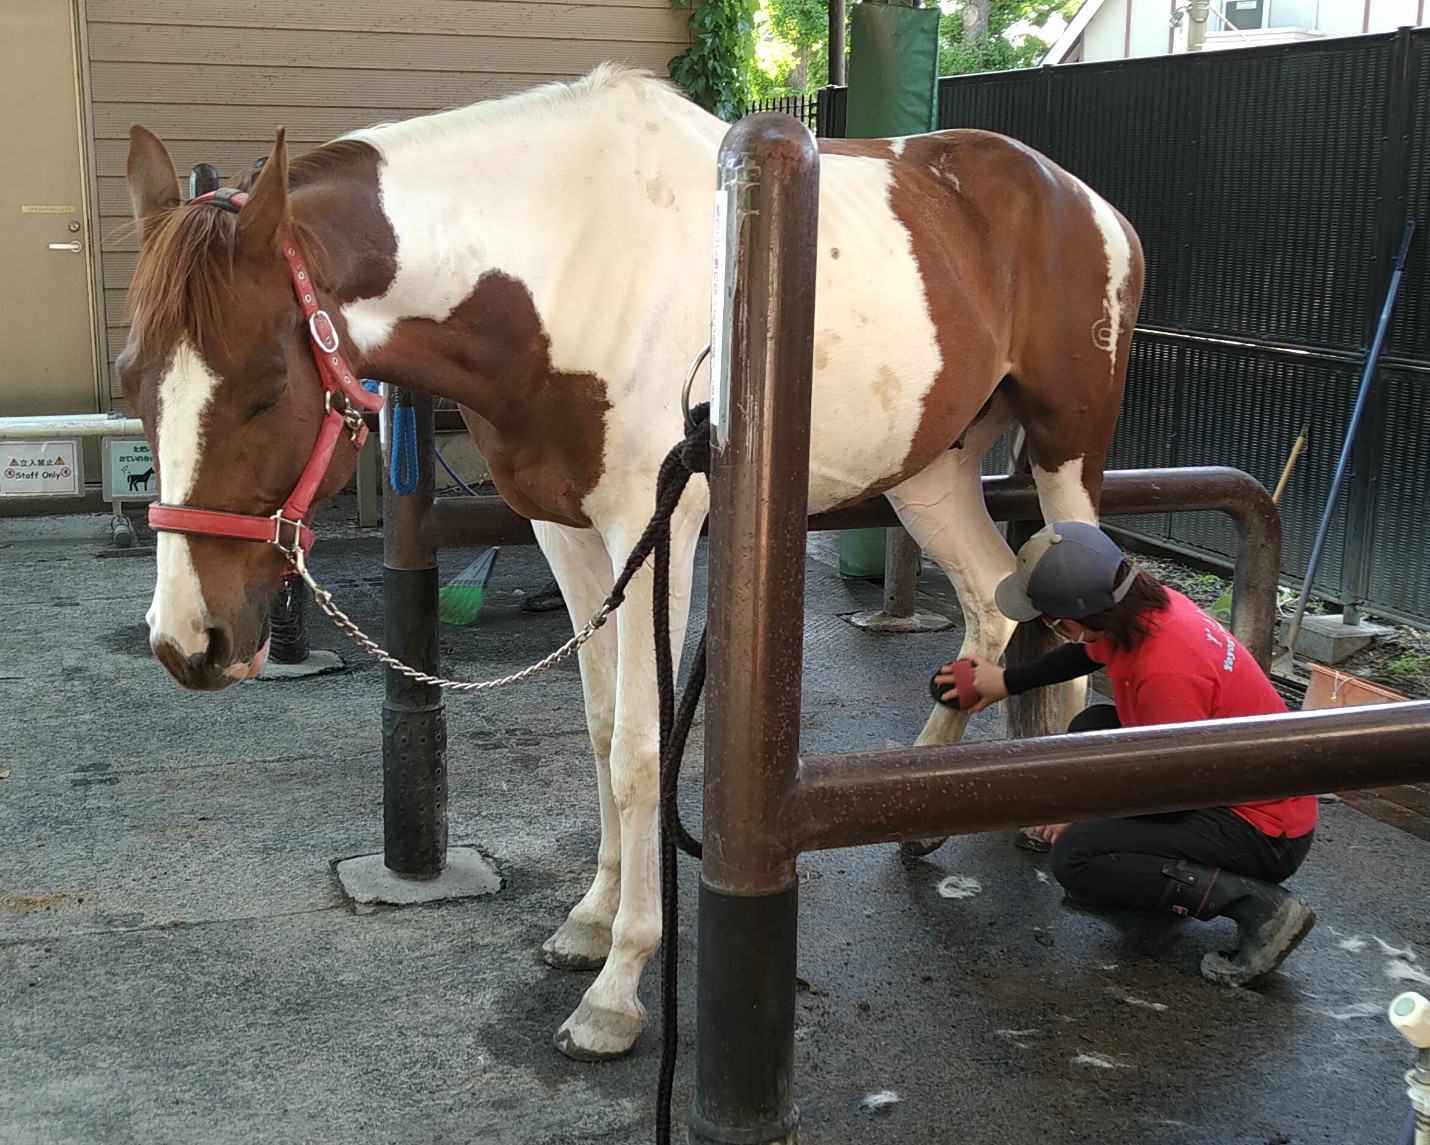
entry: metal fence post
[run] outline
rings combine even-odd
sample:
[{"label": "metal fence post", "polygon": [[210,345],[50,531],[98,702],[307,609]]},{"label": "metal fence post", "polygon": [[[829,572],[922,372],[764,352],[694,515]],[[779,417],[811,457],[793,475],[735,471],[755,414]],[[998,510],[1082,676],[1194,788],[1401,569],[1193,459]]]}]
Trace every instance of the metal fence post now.
[{"label": "metal fence post", "polygon": [[809,132],[786,116],[757,114],[734,125],[719,151],[717,200],[726,212],[716,285],[722,328],[714,331],[718,352],[712,370],[709,646],[703,858],[700,897],[696,1091],[689,1117],[690,1140],[695,1145],[771,1145],[796,1141],[798,1116],[792,1095],[797,917],[795,854],[779,821],[797,778],[802,662],[808,469],[815,284],[818,154]]},{"label": "metal fence post", "polygon": [[[441,689],[417,682],[388,667],[382,720],[384,776],[384,863],[389,870],[410,878],[434,878],[444,867],[447,845],[446,729]],[[403,497],[384,485],[384,606],[386,646],[399,660],[434,676],[439,671],[437,550],[422,537],[422,523],[434,494],[433,457],[434,423],[432,397],[412,391],[395,391],[393,401],[412,405],[415,414],[418,480],[416,491]]]}]

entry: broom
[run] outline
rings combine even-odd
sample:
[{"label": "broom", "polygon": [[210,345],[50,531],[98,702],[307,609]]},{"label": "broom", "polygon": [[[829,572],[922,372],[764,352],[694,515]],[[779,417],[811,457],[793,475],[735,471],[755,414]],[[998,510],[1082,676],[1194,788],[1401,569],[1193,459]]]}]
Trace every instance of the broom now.
[{"label": "broom", "polygon": [[499,549],[495,547],[485,551],[453,580],[439,589],[439,618],[441,622],[453,625],[466,625],[474,621],[482,608],[487,584],[491,576]]}]

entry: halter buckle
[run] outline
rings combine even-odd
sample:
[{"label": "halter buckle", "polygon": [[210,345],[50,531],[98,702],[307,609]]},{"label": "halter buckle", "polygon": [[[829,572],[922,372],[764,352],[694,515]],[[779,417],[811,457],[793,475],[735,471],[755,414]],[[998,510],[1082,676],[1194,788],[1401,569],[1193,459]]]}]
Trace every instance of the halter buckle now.
[{"label": "halter buckle", "polygon": [[[304,557],[302,541],[303,521],[286,519],[281,508],[271,516],[275,526],[272,544],[301,572],[304,565]],[[284,543],[284,526],[291,528],[291,540],[289,544]]]},{"label": "halter buckle", "polygon": [[[342,419],[353,444],[360,446],[365,438],[367,430],[362,410],[355,406],[346,393],[339,394],[330,390],[325,392],[325,412],[330,414],[336,412]],[[341,410],[334,406],[334,397],[342,397],[343,404]]]},{"label": "halter buckle", "polygon": [[338,351],[340,344],[340,336],[329,314],[324,309],[318,309],[309,316],[308,324],[313,342],[323,353],[332,354]]}]

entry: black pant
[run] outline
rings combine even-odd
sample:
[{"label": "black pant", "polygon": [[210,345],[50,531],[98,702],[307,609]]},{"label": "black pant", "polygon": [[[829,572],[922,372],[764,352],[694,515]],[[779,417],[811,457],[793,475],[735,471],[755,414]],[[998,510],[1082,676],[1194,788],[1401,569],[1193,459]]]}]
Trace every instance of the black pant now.
[{"label": "black pant", "polygon": [[[1162,869],[1170,861],[1185,860],[1273,883],[1280,883],[1297,869],[1310,849],[1312,833],[1293,839],[1268,836],[1224,806],[1212,808],[1073,824],[1053,845],[1049,865],[1060,884],[1075,897],[1098,905],[1158,909],[1169,883]],[[1122,726],[1111,704],[1097,704],[1082,711],[1069,726],[1069,732],[1104,730]]]}]

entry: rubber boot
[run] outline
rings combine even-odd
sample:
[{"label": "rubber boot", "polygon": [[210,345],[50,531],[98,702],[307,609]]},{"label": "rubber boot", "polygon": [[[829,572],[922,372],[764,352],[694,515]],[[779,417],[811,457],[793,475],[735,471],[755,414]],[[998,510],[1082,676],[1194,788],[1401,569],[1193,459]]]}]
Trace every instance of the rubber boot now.
[{"label": "rubber boot", "polygon": [[1236,921],[1240,946],[1233,954],[1209,953],[1202,958],[1201,973],[1205,979],[1218,984],[1237,987],[1249,985],[1276,969],[1312,929],[1316,917],[1308,903],[1279,886],[1219,869],[1181,861],[1164,865],[1163,873],[1170,880],[1161,902],[1164,909],[1203,920],[1224,916]]}]

